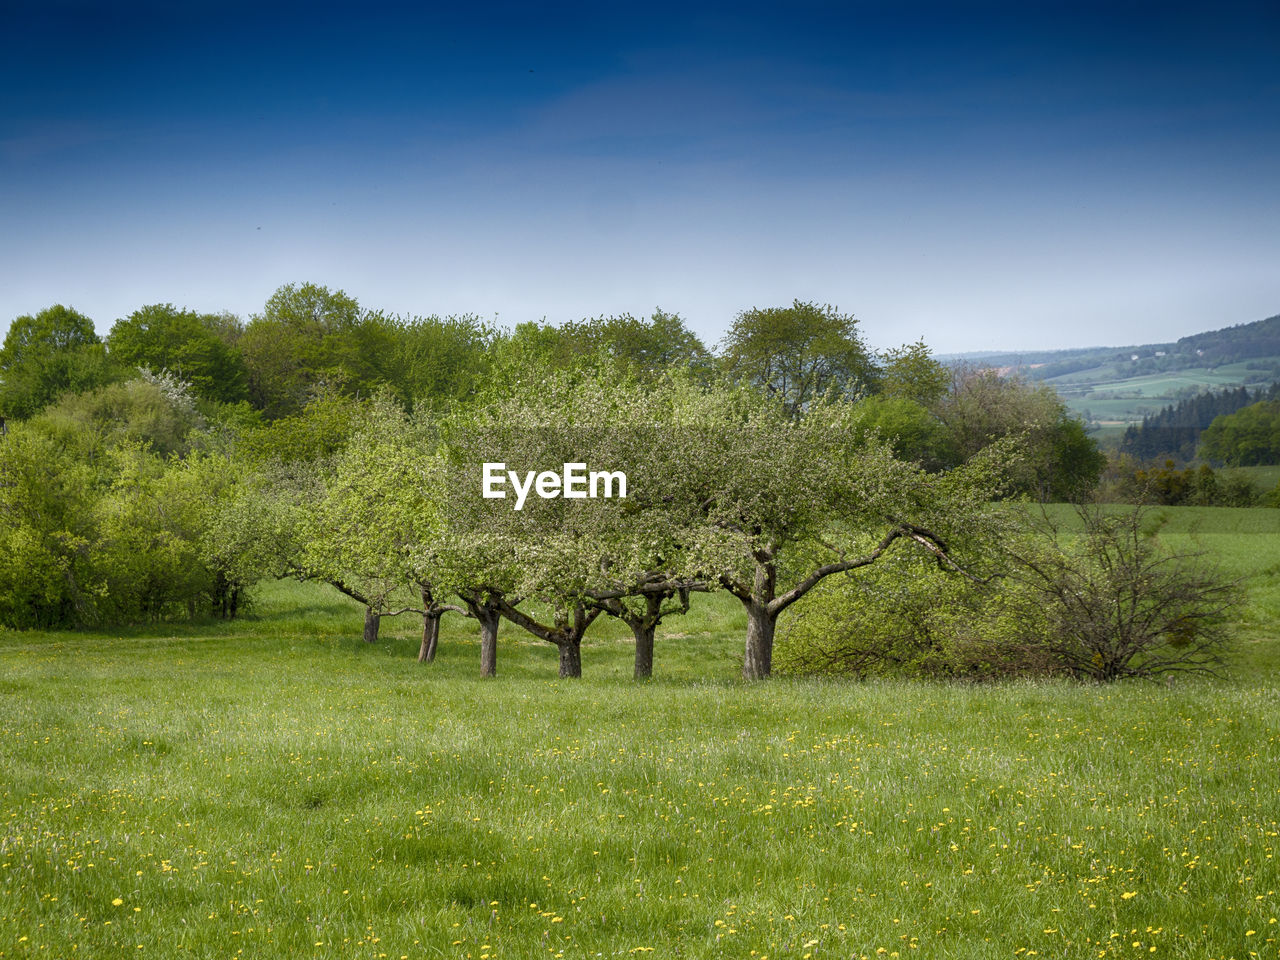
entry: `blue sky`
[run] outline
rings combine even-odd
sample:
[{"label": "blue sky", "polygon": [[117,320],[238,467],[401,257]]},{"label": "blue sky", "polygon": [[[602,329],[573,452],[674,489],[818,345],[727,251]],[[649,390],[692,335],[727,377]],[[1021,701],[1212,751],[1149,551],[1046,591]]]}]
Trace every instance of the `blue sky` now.
[{"label": "blue sky", "polygon": [[169,3],[18,2],[6,5],[0,37],[0,330],[15,316],[63,301],[92,316],[101,330],[146,302],[253,314],[280,283],[309,280],[344,289],[365,305],[408,314],[476,313],[506,323],[668,309],[713,343],[739,310],[805,298],[853,312],[876,348],[924,338],[936,351],[1083,346],[1163,340],[1280,313],[1280,8],[1274,3],[1154,3],[540,4],[457,5]]}]

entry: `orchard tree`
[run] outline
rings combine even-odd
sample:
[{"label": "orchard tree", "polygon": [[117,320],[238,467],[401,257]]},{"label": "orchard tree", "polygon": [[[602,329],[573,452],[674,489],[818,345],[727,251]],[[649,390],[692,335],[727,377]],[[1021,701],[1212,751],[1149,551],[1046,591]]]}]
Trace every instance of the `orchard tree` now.
[{"label": "orchard tree", "polygon": [[830,306],[796,300],[788,307],[755,308],[739,313],[718,346],[727,375],[778,397],[789,414],[797,417],[810,403],[831,391],[847,397],[870,391],[877,377],[875,364],[859,334],[856,319]]},{"label": "orchard tree", "polygon": [[919,466],[896,459],[889,444],[863,428],[858,404],[835,400],[814,401],[795,419],[779,400],[742,389],[685,389],[672,410],[675,442],[666,448],[668,475],[679,484],[684,509],[700,514],[696,541],[691,544],[694,568],[715,569],[718,582],[742,603],[748,623],[742,676],[750,681],[770,676],[774,635],[779,616],[827,577],[870,566],[893,549],[906,546],[924,550],[944,566],[960,573],[963,535],[973,535],[985,512],[994,470],[993,453],[947,474],[927,474]]},{"label": "orchard tree", "polygon": [[366,415],[330,468],[320,473],[316,498],[299,509],[300,568],[307,577],[325,581],[366,606],[364,640],[371,643],[377,638],[381,616],[389,614],[392,598],[413,583],[425,605],[417,611],[424,617],[423,660],[429,647],[434,654],[434,636],[442,610],[435,605],[430,584],[415,559],[437,533],[441,483],[433,458],[433,439],[424,424],[410,422],[398,405],[385,396],[371,405]]},{"label": "orchard tree", "polygon": [[[637,677],[648,676],[652,670],[654,630],[663,617],[687,608],[689,591],[703,587],[683,566],[685,533],[660,449],[668,440],[661,420],[668,388],[661,383],[642,385],[615,367],[555,376],[528,385],[510,398],[473,411],[456,426],[452,441],[454,461],[461,470],[459,499],[471,516],[458,528],[470,530],[478,555],[489,559],[471,574],[489,587],[487,594],[503,617],[558,648],[561,677],[580,676],[582,636],[602,612],[618,617],[630,625],[637,639]],[[624,473],[627,485],[626,499],[588,495],[589,471]],[[531,484],[536,473],[548,491],[574,482],[568,465],[576,465],[580,496],[543,498],[533,489],[515,508],[516,483]],[[481,464],[501,463],[516,476],[503,478],[503,498],[483,498]],[[512,598],[538,600],[549,615],[541,620],[527,607],[518,610]]]}]

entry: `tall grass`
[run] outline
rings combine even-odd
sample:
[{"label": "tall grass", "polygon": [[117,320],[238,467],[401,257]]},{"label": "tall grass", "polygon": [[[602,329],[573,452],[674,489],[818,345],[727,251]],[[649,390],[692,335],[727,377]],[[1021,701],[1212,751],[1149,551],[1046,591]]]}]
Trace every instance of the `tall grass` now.
[{"label": "tall grass", "polygon": [[1280,939],[1280,646],[1270,628],[1279,558],[1273,529],[1247,512],[1174,513],[1160,536],[1195,538],[1231,569],[1252,575],[1246,655],[1231,680],[1109,687],[1022,683],[970,687],[900,682],[782,681],[746,686],[737,681],[744,624],[730,597],[703,597],[659,637],[655,682],[633,684],[626,631],[603,623],[585,645],[583,682],[556,681],[556,649],[503,628],[498,679],[478,679],[478,648],[468,621],[447,618],[436,664],[416,664],[416,623],[390,619],[378,644],[361,643],[359,609],[313,585],[272,584],[246,621],[99,633],[0,634],[0,956],[389,957],[998,957],[1275,957]]}]

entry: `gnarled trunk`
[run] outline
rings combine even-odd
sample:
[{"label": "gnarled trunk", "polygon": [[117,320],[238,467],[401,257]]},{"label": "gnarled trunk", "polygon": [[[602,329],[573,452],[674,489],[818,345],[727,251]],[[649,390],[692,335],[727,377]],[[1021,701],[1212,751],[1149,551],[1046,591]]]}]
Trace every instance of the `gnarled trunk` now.
[{"label": "gnarled trunk", "polygon": [[558,645],[559,655],[559,678],[580,678],[582,674],[581,651],[580,647],[581,641],[577,638],[569,638]]},{"label": "gnarled trunk", "polygon": [[377,640],[380,626],[380,615],[372,605],[366,606],[364,623],[363,638],[366,643],[372,643]]},{"label": "gnarled trunk", "polygon": [[771,673],[772,651],[777,615],[769,612],[767,605],[753,599],[743,601],[748,619],[743,668],[743,678],[748,681],[768,678]]},{"label": "gnarled trunk", "polygon": [[428,613],[424,614],[422,639],[418,656],[418,662],[431,663],[435,657],[438,640],[440,618],[438,614]]},{"label": "gnarled trunk", "polygon": [[418,657],[418,662],[432,662],[435,657],[439,631],[439,622],[442,612],[434,609],[434,598],[430,585],[420,584],[420,595],[423,613],[423,629],[422,640]]}]

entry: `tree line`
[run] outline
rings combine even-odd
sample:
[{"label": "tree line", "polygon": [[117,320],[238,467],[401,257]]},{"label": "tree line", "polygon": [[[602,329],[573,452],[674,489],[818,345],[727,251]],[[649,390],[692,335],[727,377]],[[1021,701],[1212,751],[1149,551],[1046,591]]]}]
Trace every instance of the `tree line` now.
[{"label": "tree line", "polygon": [[[1171,459],[1181,462],[1189,462],[1201,454],[1201,442],[1205,433],[1220,417],[1223,424],[1216,429],[1225,432],[1233,422],[1232,415],[1247,407],[1280,398],[1280,382],[1251,392],[1245,385],[1200,393],[1163,408],[1158,413],[1144,417],[1142,423],[1128,426],[1121,441],[1120,452],[1141,461],[1156,461]],[[1238,458],[1221,455],[1232,451],[1217,449],[1218,444],[1213,441],[1203,453],[1206,458],[1237,465],[1243,465]]]},{"label": "tree line", "polygon": [[[1064,498],[1088,493],[1103,466],[1100,453],[1050,390],[977,369],[943,367],[921,342],[874,354],[864,345],[853,317],[813,303],[742,311],[712,351],[672,313],[493,329],[474,318],[388,318],[322,286],[283,286],[249,322],[161,305],[141,308],[99,340],[87,319],[62,306],[14,321],[0,354],[6,434],[0,444],[0,623],[14,627],[63,627],[209,615],[236,616],[263,578],[289,576],[328,583],[365,606],[364,639],[375,641],[382,616],[413,614],[424,624],[419,659],[433,660],[442,615],[470,617],[480,633],[481,673],[496,673],[498,625],[508,623],[558,648],[561,677],[580,676],[582,636],[598,617],[617,617],[635,636],[637,678],[653,671],[655,629],[702,593],[721,589],[736,598],[746,615],[743,676],[769,677],[779,617],[834,577],[846,583],[910,555],[965,583],[988,583],[1001,563],[995,545],[1012,543],[1000,497]],[[627,499],[530,499],[521,510],[480,496],[482,462],[540,471],[576,461],[627,473]]]}]

